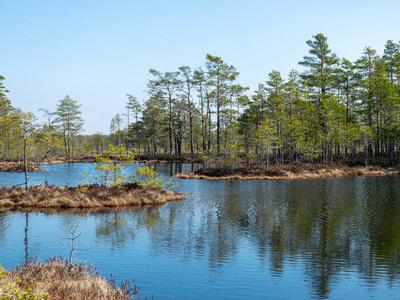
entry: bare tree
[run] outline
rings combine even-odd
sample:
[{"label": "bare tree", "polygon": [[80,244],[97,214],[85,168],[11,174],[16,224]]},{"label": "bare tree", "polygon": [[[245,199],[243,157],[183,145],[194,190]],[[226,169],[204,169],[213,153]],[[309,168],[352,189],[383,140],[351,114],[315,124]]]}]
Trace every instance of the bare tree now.
[{"label": "bare tree", "polygon": [[73,265],[72,266],[73,258],[74,254],[78,252],[85,251],[89,250],[89,248],[85,248],[84,245],[88,245],[90,243],[82,243],[75,241],[81,236],[82,232],[82,231],[77,232],[77,226],[68,226],[68,230],[70,234],[70,237],[60,237],[63,241],[59,243],[65,245],[70,245],[71,249],[68,262],[69,266],[69,269],[71,269]]}]

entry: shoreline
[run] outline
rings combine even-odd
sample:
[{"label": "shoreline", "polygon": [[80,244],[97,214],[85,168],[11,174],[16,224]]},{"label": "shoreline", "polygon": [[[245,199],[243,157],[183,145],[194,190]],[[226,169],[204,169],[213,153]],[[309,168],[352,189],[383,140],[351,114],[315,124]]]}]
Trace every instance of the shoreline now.
[{"label": "shoreline", "polygon": [[[195,172],[181,173],[175,175],[174,178],[183,179],[221,180],[287,180],[302,179],[325,178],[347,177],[368,176],[379,176],[398,175],[400,174],[400,170],[393,168],[385,168],[370,166],[372,167],[358,167],[336,166],[327,169],[323,168],[311,170],[290,170],[290,168],[286,168],[275,166],[271,170],[255,169],[255,172],[249,172],[248,174],[242,169],[238,169],[226,172],[229,174],[222,174],[225,172],[216,172],[222,170],[219,168],[202,168]],[[218,173],[220,174],[213,175],[213,173]],[[263,173],[271,173],[269,174],[261,174]]]}]

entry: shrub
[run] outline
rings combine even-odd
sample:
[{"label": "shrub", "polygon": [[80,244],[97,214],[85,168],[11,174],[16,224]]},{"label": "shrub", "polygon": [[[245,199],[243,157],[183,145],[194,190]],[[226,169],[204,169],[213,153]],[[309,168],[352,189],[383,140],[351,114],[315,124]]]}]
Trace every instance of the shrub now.
[{"label": "shrub", "polygon": [[[44,292],[40,298],[34,293],[33,292],[34,287],[35,289],[35,285],[33,284],[24,290],[20,288],[19,283],[20,285],[21,281],[19,277],[17,277],[16,282],[4,285],[1,289],[0,292],[0,300],[23,299],[34,300],[45,299],[49,299],[49,294]],[[8,272],[2,268],[1,263],[0,265],[0,282],[4,281],[4,276]]]},{"label": "shrub", "polygon": [[157,173],[153,167],[146,166],[142,167],[138,167],[134,174],[125,175],[125,171],[128,166],[133,164],[137,164],[138,162],[134,160],[134,156],[127,153],[127,152],[124,146],[118,147],[109,145],[109,151],[105,151],[102,156],[96,156],[95,168],[100,174],[89,179],[89,175],[85,172],[81,175],[80,180],[81,184],[76,190],[85,193],[87,192],[87,187],[84,187],[94,182],[103,185],[117,186],[118,188],[122,188],[131,183],[136,183],[141,186],[146,188],[150,187],[161,188],[161,189],[168,188],[172,189],[178,186],[178,182],[173,182],[171,177],[167,179]]}]

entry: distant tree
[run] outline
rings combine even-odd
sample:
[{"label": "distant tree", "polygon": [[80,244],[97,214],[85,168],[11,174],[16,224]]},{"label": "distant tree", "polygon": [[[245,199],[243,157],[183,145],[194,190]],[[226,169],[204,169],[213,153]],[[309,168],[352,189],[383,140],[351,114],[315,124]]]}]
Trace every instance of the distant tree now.
[{"label": "distant tree", "polygon": [[29,179],[28,174],[28,159],[29,151],[28,146],[34,144],[33,138],[33,134],[35,130],[35,126],[33,122],[34,121],[34,117],[31,113],[19,112],[15,115],[15,120],[18,125],[18,131],[23,143],[23,159],[25,179],[25,187],[28,191],[28,183]]},{"label": "distant tree", "polygon": [[135,115],[135,122],[139,121],[138,120],[138,115],[142,110],[142,106],[135,96],[128,94],[126,94],[128,98],[128,101],[125,107],[128,109],[127,118],[128,116],[128,128],[130,125],[130,121],[129,117],[132,111]]},{"label": "distant tree", "polygon": [[234,82],[239,74],[236,70],[236,68],[225,63],[224,62],[221,57],[218,57],[207,54],[206,59],[207,59],[206,63],[207,71],[208,84],[212,89],[209,95],[214,102],[216,108],[217,128],[217,154],[220,155],[221,135],[221,118],[224,113],[226,113],[226,107],[230,104],[231,100],[230,96],[231,86],[232,82]]},{"label": "distant tree", "polygon": [[309,70],[302,74],[302,78],[308,82],[309,82],[311,86],[317,89],[317,96],[319,101],[323,101],[323,98],[327,93],[332,83],[332,78],[334,67],[338,60],[337,56],[334,54],[332,54],[327,42],[327,37],[320,33],[314,36],[313,35],[313,40],[309,40],[305,43],[311,48],[309,52],[311,56],[304,56],[302,61],[298,63],[301,65],[309,68]]},{"label": "distant tree", "polygon": [[332,99],[332,95],[328,91],[335,85],[336,79],[335,72],[338,61],[338,57],[334,54],[332,54],[327,41],[327,37],[320,33],[314,36],[313,35],[313,40],[309,40],[305,43],[311,48],[309,51],[310,56],[304,56],[303,61],[299,62],[299,64],[310,69],[301,75],[302,79],[306,82],[311,89],[311,95],[316,108],[316,123],[312,125],[316,127],[316,133],[322,137],[324,141],[323,145],[325,157],[326,159],[328,152],[328,138],[329,134],[328,118],[331,112],[329,110],[329,103]]},{"label": "distant tree", "polygon": [[355,65],[358,75],[359,75],[358,79],[359,94],[358,96],[361,100],[361,111],[363,118],[368,126],[372,126],[373,121],[372,117],[373,113],[373,101],[372,97],[373,91],[373,75],[374,71],[375,63],[377,56],[376,50],[371,49],[370,47],[366,47],[363,51],[362,56],[356,61]]},{"label": "distant tree", "polygon": [[[269,109],[270,114],[269,119],[275,124],[276,130],[276,136],[282,144],[283,140],[283,128],[286,124],[287,117],[286,119],[285,102],[285,86],[284,81],[281,76],[280,72],[274,70],[268,74],[268,78],[266,82],[266,88],[269,93],[268,100],[267,104]],[[282,152],[280,148],[276,147],[278,153],[279,161],[283,160]],[[275,152],[274,155],[275,158]]]},{"label": "distant tree", "polygon": [[50,111],[49,109],[41,108],[39,108],[39,111],[42,111],[47,120],[47,125],[49,129],[52,128],[52,123],[51,118],[55,113]]},{"label": "distant tree", "polygon": [[270,151],[271,149],[275,149],[279,147],[278,140],[276,134],[276,128],[267,117],[261,123],[259,127],[258,126],[257,134],[260,145],[265,152],[265,168],[268,169],[269,165],[269,157]]},{"label": "distant tree", "polygon": [[0,143],[3,149],[3,159],[7,159],[10,154],[11,147],[12,133],[12,129],[15,125],[12,121],[10,113],[15,109],[11,106],[11,102],[6,95],[9,91],[5,88],[2,82],[5,78],[0,75]]},{"label": "distant tree", "polygon": [[155,77],[155,79],[149,81],[148,86],[150,90],[150,95],[158,94],[160,91],[162,96],[168,101],[168,126],[169,148],[169,154],[172,155],[173,147],[173,119],[174,115],[173,110],[174,101],[175,101],[174,95],[178,88],[179,84],[178,76],[180,72],[167,72],[163,73],[154,69],[149,69],[149,73]]},{"label": "distant tree", "polygon": [[193,74],[190,67],[186,66],[183,66],[179,68],[182,77],[180,81],[181,84],[180,89],[183,95],[182,96],[186,101],[186,105],[188,113],[189,119],[189,130],[190,146],[190,150],[192,156],[194,153],[193,126],[193,122],[194,114],[195,109],[192,97],[192,90],[194,82]]},{"label": "distant tree", "polygon": [[6,94],[5,93],[9,92],[4,86],[2,82],[5,78],[1,75],[0,76],[0,101],[2,102],[6,100],[7,100]]},{"label": "distant tree", "polygon": [[165,109],[166,103],[161,91],[150,97],[145,103],[142,118],[142,124],[141,128],[145,134],[145,138],[147,142],[147,154],[157,154],[158,147],[162,141],[162,132],[169,132],[169,126],[165,127],[166,123],[163,121],[168,119],[167,113]]},{"label": "distant tree", "polygon": [[[139,120],[139,113],[142,112],[142,104],[137,99],[137,98],[132,95],[128,94],[126,94],[128,98],[128,101],[125,107],[127,108],[128,112],[127,111],[128,121],[127,131],[128,135],[128,143],[132,141],[136,141],[137,146],[138,144],[139,151],[140,153],[140,141],[139,132],[138,130],[134,131],[131,130],[131,126],[129,117],[132,111],[134,113],[135,117],[135,124],[136,125],[132,126],[136,128],[136,126]],[[130,133],[135,133],[136,137],[135,139],[130,138]]]},{"label": "distant tree", "polygon": [[391,84],[395,84],[395,82],[396,78],[399,84],[400,68],[400,44],[395,44],[392,40],[388,40],[385,46],[383,58],[384,58],[387,70],[389,80],[390,80]]},{"label": "distant tree", "polygon": [[[203,70],[199,69],[194,71],[193,78],[193,83],[197,88],[199,103],[201,117],[201,121],[202,143],[202,150],[205,151],[207,150],[206,142],[208,130],[207,120],[209,119],[209,104],[208,97],[206,97],[207,91],[207,84],[205,74]],[[207,100],[207,106],[205,101]],[[208,136],[208,140],[210,140],[209,138]]]},{"label": "distant tree", "polygon": [[110,132],[112,135],[116,135],[117,139],[117,145],[118,147],[121,143],[122,126],[123,122],[123,121],[120,114],[116,114],[115,117],[112,118],[110,124]]},{"label": "distant tree", "polygon": [[56,113],[57,118],[52,122],[57,125],[61,130],[63,134],[67,157],[71,159],[72,137],[81,132],[84,122],[81,116],[82,112],[80,110],[81,105],[78,104],[76,100],[71,99],[67,94],[64,99],[60,100],[57,105],[55,115]]},{"label": "distant tree", "polygon": [[244,94],[250,89],[248,87],[244,87],[238,84],[235,84],[231,86],[231,96],[234,107],[235,105],[236,111],[236,115],[235,119],[237,120],[240,117],[241,109],[245,108],[249,103],[249,99],[247,95]]}]

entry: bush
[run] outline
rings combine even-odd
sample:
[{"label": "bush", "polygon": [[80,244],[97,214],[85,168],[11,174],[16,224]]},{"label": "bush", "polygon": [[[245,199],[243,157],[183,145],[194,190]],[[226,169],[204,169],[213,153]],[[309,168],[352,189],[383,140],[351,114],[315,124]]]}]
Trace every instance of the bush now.
[{"label": "bush", "polygon": [[99,183],[104,186],[108,185],[122,188],[130,183],[136,183],[140,186],[147,188],[149,187],[156,188],[170,188],[172,189],[178,186],[178,182],[174,183],[171,178],[167,179],[155,172],[153,167],[146,166],[142,167],[138,167],[134,174],[128,175],[124,175],[124,172],[128,166],[139,162],[134,160],[134,156],[127,154],[125,147],[115,147],[109,144],[109,151],[104,152],[102,156],[96,156],[95,168],[100,174],[89,179],[89,176],[86,172],[82,174],[80,178],[81,184],[77,189],[79,191],[85,193],[87,189],[86,185],[93,183],[91,182]]},{"label": "bush", "polygon": [[[20,288],[21,279],[18,277],[16,277],[16,282],[10,283],[3,286],[0,291],[0,300],[21,299],[37,300],[42,299],[49,299],[49,294],[44,292],[40,298],[34,293],[33,294],[33,290],[35,287],[34,283],[27,288],[25,290]],[[0,265],[0,282],[4,281],[4,277],[7,273],[7,271],[2,268],[1,263]]]}]

